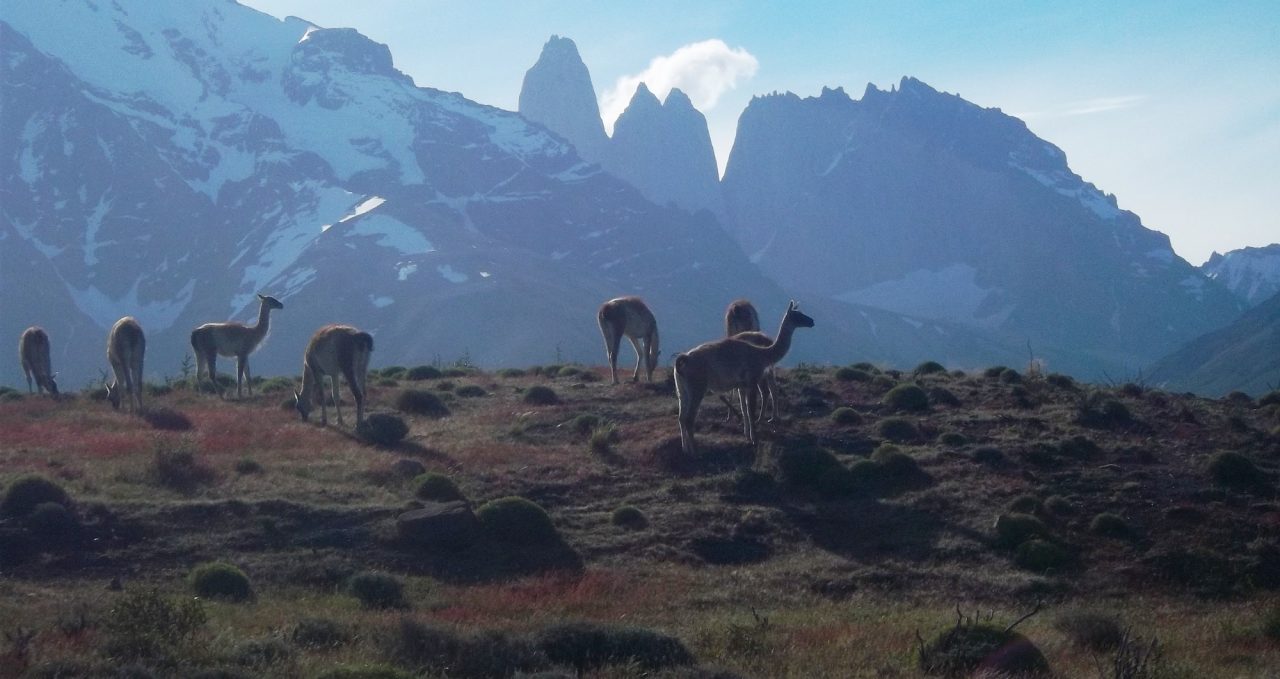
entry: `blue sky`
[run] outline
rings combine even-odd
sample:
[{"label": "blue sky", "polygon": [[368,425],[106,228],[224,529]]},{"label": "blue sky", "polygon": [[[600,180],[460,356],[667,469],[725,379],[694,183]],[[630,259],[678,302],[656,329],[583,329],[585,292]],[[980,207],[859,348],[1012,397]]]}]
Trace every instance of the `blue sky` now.
[{"label": "blue sky", "polygon": [[804,96],[817,95],[823,86],[841,86],[858,98],[869,81],[884,89],[910,74],[939,89],[1023,118],[1035,133],[1065,150],[1072,168],[1140,215],[1147,226],[1168,233],[1176,251],[1196,265],[1217,251],[1280,241],[1280,2],[882,2],[629,2],[365,0],[245,0],[248,4],[278,17],[296,15],[325,27],[348,26],[390,46],[397,66],[422,85],[460,92],[479,102],[515,110],[522,77],[552,33],[575,39],[608,116],[613,101],[629,99],[636,78],[682,84],[707,116],[722,168],[731,146],[738,116],[754,94],[788,90]]}]

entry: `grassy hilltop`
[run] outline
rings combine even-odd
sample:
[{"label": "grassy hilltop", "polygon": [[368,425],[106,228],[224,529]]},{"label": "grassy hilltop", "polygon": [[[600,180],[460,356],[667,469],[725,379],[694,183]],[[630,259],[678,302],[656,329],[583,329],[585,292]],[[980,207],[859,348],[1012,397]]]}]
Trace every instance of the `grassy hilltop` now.
[{"label": "grassy hilltop", "polygon": [[[952,677],[1017,658],[1065,677],[1264,677],[1280,665],[1280,394],[1210,400],[1127,385],[1099,387],[999,368],[967,375],[927,363],[914,372],[883,371],[869,365],[781,370],[786,408],[781,422],[763,425],[755,455],[715,397],[703,402],[697,459],[682,456],[670,383],[609,385],[606,370],[573,366],[495,371],[390,368],[370,373],[371,427],[359,436],[348,428],[300,422],[291,408],[291,379],[260,380],[254,397],[228,402],[179,384],[151,387],[146,417],[122,415],[88,392],[61,402],[0,391],[0,676],[404,677],[564,676],[615,677]],[[444,508],[449,520],[427,531],[409,519]]]}]

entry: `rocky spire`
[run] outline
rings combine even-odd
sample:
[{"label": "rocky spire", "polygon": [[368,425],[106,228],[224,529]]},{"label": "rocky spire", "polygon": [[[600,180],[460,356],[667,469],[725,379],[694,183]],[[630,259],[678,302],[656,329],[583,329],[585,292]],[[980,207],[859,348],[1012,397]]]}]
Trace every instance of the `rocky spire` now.
[{"label": "rocky spire", "polygon": [[570,39],[553,35],[544,46],[537,62],[526,72],[519,99],[519,112],[530,120],[540,123],[566,139],[575,146],[580,156],[591,162],[600,162],[604,157],[607,141],[596,96],[588,70],[581,58],[574,42]]}]

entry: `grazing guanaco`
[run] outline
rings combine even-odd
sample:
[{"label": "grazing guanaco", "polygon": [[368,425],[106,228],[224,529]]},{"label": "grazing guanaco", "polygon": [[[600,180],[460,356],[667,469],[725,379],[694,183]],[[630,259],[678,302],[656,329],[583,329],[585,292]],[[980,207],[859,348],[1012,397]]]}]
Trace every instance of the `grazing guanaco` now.
[{"label": "grazing guanaco", "polygon": [[241,398],[242,383],[248,383],[249,396],[252,396],[252,383],[249,371],[248,356],[259,347],[267,335],[271,310],[284,308],[282,303],[273,297],[258,294],[260,305],[257,323],[251,327],[239,322],[204,323],[192,331],[190,339],[197,363],[196,382],[200,381],[201,372],[207,375],[220,397],[225,397],[216,380],[216,361],[218,356],[237,357],[236,398]]},{"label": "grazing guanaco", "polygon": [[[136,413],[142,410],[143,366],[146,342],[144,332],[135,318],[127,316],[115,322],[109,334],[107,344],[107,357],[114,374],[114,381],[106,386],[107,396],[114,409],[119,409],[124,398],[128,398],[130,406]],[[129,393],[122,395],[122,390]]]},{"label": "grazing guanaco", "polygon": [[[766,369],[780,361],[788,352],[794,331],[798,327],[814,327],[814,320],[798,310],[793,300],[783,317],[776,339],[763,348],[733,337],[705,343],[685,353],[677,354],[674,361],[674,380],[679,401],[679,424],[683,451],[687,454],[695,455],[694,427],[698,408],[708,389],[720,391],[739,390],[740,405],[744,414],[754,412],[758,386]],[[753,417],[743,416],[744,433],[752,444],[756,444]]]},{"label": "grazing guanaco", "polygon": [[656,319],[645,303],[639,297],[629,296],[616,298],[605,302],[598,311],[598,321],[604,340],[613,384],[618,384],[617,369],[618,350],[623,336],[629,339],[638,356],[632,382],[639,380],[641,361],[645,364],[648,381],[652,382],[659,355],[659,339]]},{"label": "grazing guanaco", "polygon": [[750,301],[745,299],[737,299],[727,307],[725,316],[726,336],[731,337],[740,333],[760,330],[760,324],[757,311]]},{"label": "grazing guanaco", "polygon": [[303,420],[307,421],[316,399],[320,402],[322,409],[322,425],[327,425],[327,401],[324,393],[323,380],[327,375],[331,382],[332,397],[337,409],[339,425],[344,425],[339,396],[340,378],[345,377],[349,388],[356,402],[357,412],[356,427],[364,422],[364,408],[366,375],[374,340],[370,334],[347,325],[327,325],[316,331],[305,349],[301,389],[294,392],[296,409]]},{"label": "grazing guanaco", "polygon": [[[37,325],[26,329],[20,337],[19,348],[20,361],[28,383],[29,392],[33,393],[37,391],[42,394],[47,391],[53,398],[60,395],[55,381],[56,373],[51,372],[50,344],[47,333]],[[33,378],[35,386],[33,391]]]},{"label": "grazing guanaco", "polygon": [[[737,337],[758,346],[768,346],[773,340],[760,332],[759,316],[751,301],[744,299],[737,299],[727,307],[725,315],[726,337]],[[767,397],[772,407],[772,414],[769,421],[776,419],[778,415],[776,392],[777,387],[772,365],[769,367],[760,385],[761,397]],[[725,422],[729,421],[734,413],[734,408],[729,398],[721,393],[720,398],[726,405]],[[760,413],[754,415],[758,422],[763,415],[763,407]]]}]

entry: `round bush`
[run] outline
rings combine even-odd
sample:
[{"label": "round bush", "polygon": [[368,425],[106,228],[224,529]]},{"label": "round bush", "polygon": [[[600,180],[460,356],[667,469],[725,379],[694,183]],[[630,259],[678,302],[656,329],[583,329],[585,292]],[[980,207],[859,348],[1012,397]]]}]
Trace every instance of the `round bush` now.
[{"label": "round bush", "polygon": [[1003,452],[997,448],[989,447],[982,447],[973,451],[972,456],[974,461],[986,466],[995,467],[1001,466],[1006,462],[1006,458]]},{"label": "round bush", "polygon": [[398,394],[395,401],[395,408],[403,413],[415,415],[422,415],[434,417],[443,417],[450,414],[449,409],[436,394],[430,391],[418,389],[407,389]]},{"label": "round bush", "polygon": [[983,375],[987,378],[996,379],[1000,378],[1001,374],[1008,369],[1004,366],[993,366],[984,370]]},{"label": "round bush", "polygon": [[518,378],[526,375],[526,371],[518,368],[503,368],[496,371],[495,374],[500,377],[507,378]]},{"label": "round bush", "polygon": [[263,639],[252,639],[241,642],[233,650],[231,654],[237,664],[262,670],[271,665],[287,661],[293,657],[294,651],[281,640],[274,638],[265,638]]},{"label": "round bush", "polygon": [[418,381],[422,380],[439,378],[443,375],[440,370],[432,366],[420,365],[407,370],[404,377],[409,380]]},{"label": "round bush", "polygon": [[468,398],[484,397],[487,393],[486,390],[479,386],[472,384],[468,384],[457,388],[454,393],[459,397]]},{"label": "round bush", "polygon": [[1017,371],[1010,368],[1006,368],[1000,372],[999,379],[1002,383],[1009,384],[1014,384],[1022,382],[1022,375]]},{"label": "round bush", "polygon": [[549,516],[543,508],[530,500],[516,496],[509,496],[488,502],[480,507],[475,513],[482,526],[491,536],[500,541],[517,544],[553,543],[559,541],[559,536]]},{"label": "round bush", "polygon": [[0,514],[11,517],[21,517],[29,515],[39,505],[45,503],[54,503],[67,507],[71,507],[71,500],[65,491],[56,483],[40,475],[32,474],[18,478],[8,488],[0,505]]},{"label": "round bush", "polygon": [[1060,631],[1076,646],[1098,653],[1110,652],[1119,646],[1123,639],[1124,631],[1120,623],[1114,616],[1086,612],[1065,613],[1054,620],[1054,627]]},{"label": "round bush", "polygon": [[74,514],[64,505],[52,502],[45,502],[37,505],[27,518],[27,523],[35,534],[42,540],[61,541],[70,539],[76,536],[81,528],[81,524]]},{"label": "round bush", "polygon": [[243,571],[236,566],[223,562],[209,562],[196,567],[190,574],[189,583],[198,596],[229,601],[246,601],[254,597],[249,579]]},{"label": "round bush", "polygon": [[553,664],[571,666],[580,672],[607,665],[634,665],[647,670],[691,664],[696,660],[679,639],[642,628],[620,627],[582,622],[559,624],[544,630],[537,635],[536,644]]},{"label": "round bush", "polygon": [[363,607],[376,609],[407,608],[407,602],[404,598],[402,582],[394,576],[384,573],[366,571],[352,575],[347,584],[347,592],[361,601]]},{"label": "round bush", "polygon": [[816,488],[827,478],[845,473],[845,467],[832,453],[822,448],[811,446],[797,446],[778,450],[775,460],[780,480],[787,485],[795,487]]},{"label": "round bush", "polygon": [[570,428],[579,435],[589,435],[603,424],[603,420],[597,415],[588,413],[579,415],[569,422]]},{"label": "round bush", "polygon": [[1075,380],[1070,376],[1059,373],[1050,373],[1045,379],[1047,383],[1054,387],[1059,389],[1072,390],[1076,388]]},{"label": "round bush", "polygon": [[346,627],[330,619],[309,617],[300,620],[292,633],[292,642],[301,647],[314,649],[335,648],[343,645],[350,641],[351,637],[350,633]]},{"label": "round bush", "polygon": [[1009,510],[1012,512],[1026,514],[1035,514],[1039,513],[1044,509],[1043,504],[1038,498],[1030,495],[1023,495],[1014,499],[1009,505]]},{"label": "round bush", "polygon": [[1236,488],[1251,489],[1268,485],[1267,475],[1249,458],[1239,453],[1228,451],[1220,453],[1213,458],[1208,466],[1209,473],[1215,482],[1221,485]]},{"label": "round bush", "polygon": [[831,419],[834,423],[842,425],[851,426],[862,424],[863,420],[862,416],[855,410],[849,407],[838,407],[831,414]]},{"label": "round bush", "polygon": [[927,361],[918,365],[914,370],[916,374],[921,375],[941,373],[946,371],[945,367],[935,361]]},{"label": "round bush", "polygon": [[1106,537],[1126,539],[1132,536],[1132,531],[1128,523],[1121,517],[1113,513],[1100,513],[1095,516],[1090,523],[1089,529],[1092,534]]},{"label": "round bush", "polygon": [[554,405],[559,403],[559,399],[555,391],[548,387],[541,385],[535,385],[526,390],[523,397],[523,402],[534,405]]},{"label": "round bush", "polygon": [[959,398],[950,390],[942,387],[935,387],[929,390],[928,395],[929,402],[938,405],[943,405],[953,407],[957,407],[961,405]]},{"label": "round bush", "polygon": [[414,479],[415,491],[415,497],[423,500],[439,502],[447,502],[465,500],[464,496],[453,481],[447,476],[437,473],[425,473]]},{"label": "round bush", "polygon": [[1258,398],[1258,406],[1280,405],[1280,390],[1274,390]]},{"label": "round bush", "polygon": [[956,432],[946,432],[939,436],[938,442],[949,447],[960,447],[965,445],[969,442],[967,437],[960,433]]},{"label": "round bush", "polygon": [[1028,540],[1035,537],[1049,537],[1049,530],[1042,521],[1034,516],[1022,513],[1011,512],[999,515],[995,523],[995,532],[998,545],[1009,547],[1015,547]]},{"label": "round bush", "polygon": [[616,508],[612,514],[611,520],[614,525],[635,530],[644,528],[648,526],[648,520],[642,511],[633,506],[627,505]]},{"label": "round bush", "polygon": [[880,435],[887,440],[899,443],[913,441],[919,437],[919,433],[915,425],[912,421],[902,418],[886,418],[879,423],[878,430]]},{"label": "round bush", "polygon": [[582,369],[576,366],[563,366],[557,371],[556,376],[561,377],[573,377],[582,374]]},{"label": "round bush", "polygon": [[381,377],[396,380],[403,379],[407,373],[407,369],[402,366],[390,366],[382,369],[379,373]]},{"label": "round bush", "polygon": [[1045,510],[1057,516],[1070,516],[1076,512],[1076,507],[1072,502],[1061,496],[1054,495],[1045,499],[1044,504]]},{"label": "round bush", "polygon": [[399,417],[384,413],[375,413],[367,416],[365,420],[357,430],[357,434],[365,440],[376,445],[387,447],[394,446],[404,439],[409,430],[407,424]]},{"label": "round bush", "polygon": [[870,383],[873,388],[880,390],[887,391],[896,385],[895,380],[883,374],[880,374],[873,377]]},{"label": "round bush", "polygon": [[872,379],[872,375],[864,370],[852,367],[842,367],[835,370],[834,375],[835,379],[846,382],[866,382]]},{"label": "round bush", "polygon": [[884,403],[893,409],[901,411],[918,412],[927,410],[929,406],[928,394],[920,386],[913,384],[901,384],[891,389],[884,397]]},{"label": "round bush", "polygon": [[245,457],[238,460],[234,466],[234,470],[238,473],[244,475],[263,473],[264,469],[260,463],[250,457]]},{"label": "round bush", "polygon": [[992,625],[984,624],[966,624],[956,626],[944,632],[921,648],[918,667],[926,674],[948,677],[970,677],[981,667],[992,672],[994,676],[1046,676],[1049,672],[1049,665],[1042,652],[1024,636]]},{"label": "round bush", "polygon": [[914,458],[900,450],[897,446],[882,444],[875,450],[870,459],[879,466],[887,476],[900,479],[917,475],[921,472],[918,464]]},{"label": "round bush", "polygon": [[1060,569],[1067,565],[1071,559],[1070,553],[1062,547],[1047,540],[1033,538],[1020,544],[1015,551],[1014,558],[1015,564],[1024,569],[1040,573]]}]

